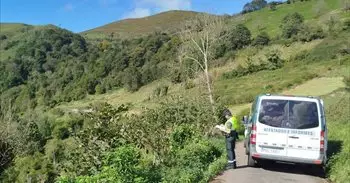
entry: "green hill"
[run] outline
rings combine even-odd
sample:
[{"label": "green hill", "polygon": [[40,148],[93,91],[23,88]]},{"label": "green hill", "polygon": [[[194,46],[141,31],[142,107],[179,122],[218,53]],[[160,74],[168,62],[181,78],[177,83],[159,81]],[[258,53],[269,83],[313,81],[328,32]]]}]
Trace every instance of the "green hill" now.
[{"label": "green hill", "polygon": [[187,11],[174,10],[170,11],[161,13],[151,16],[142,18],[128,19],[122,20],[89,30],[82,32],[81,34],[90,38],[102,37],[107,35],[108,37],[112,32],[116,36],[126,37],[130,37],[139,35],[143,35],[151,33],[158,31],[163,32],[169,32],[173,31],[177,29],[179,24],[185,20],[192,18],[198,14],[197,12]]},{"label": "green hill", "polygon": [[33,26],[25,24],[17,23],[0,23],[0,34],[4,35],[8,35],[9,36],[13,35],[17,33],[25,30],[32,27]]},{"label": "green hill", "polygon": [[[196,12],[172,11],[145,18],[120,21],[78,34],[53,26],[31,26],[19,24],[1,24],[0,71],[0,127],[0,153],[6,155],[0,170],[2,182],[24,182],[29,179],[35,182],[97,182],[101,181],[124,182],[132,177],[134,181],[157,182],[163,180],[169,182],[206,182],[224,167],[225,161],[224,144],[208,141],[204,136],[214,124],[207,99],[206,89],[202,84],[201,72],[197,72],[195,63],[185,59],[179,62],[178,48],[183,44],[177,34],[171,34],[182,21],[195,16]],[[343,9],[343,0],[310,0],[296,3],[278,5],[276,11],[268,8],[242,15],[224,16],[225,31],[233,31],[225,40],[220,40],[219,49],[215,49],[215,58],[211,63],[210,73],[213,83],[214,95],[219,107],[228,106],[240,117],[249,111],[249,104],[256,95],[263,93],[283,93],[303,95],[318,95],[325,99],[330,131],[330,146],[335,147],[335,142],[342,144],[342,148],[331,148],[328,176],[337,183],[347,181],[349,167],[349,142],[345,134],[350,130],[346,121],[349,108],[350,60],[350,13]],[[296,25],[294,20],[286,23],[294,31],[291,37],[282,36],[284,17],[296,12],[292,17],[302,17],[305,21]],[[115,33],[126,39],[110,39],[111,33]],[[263,43],[255,44],[257,35],[263,38]],[[136,38],[130,38],[134,35],[143,35]],[[122,175],[120,170],[127,170]]]}]

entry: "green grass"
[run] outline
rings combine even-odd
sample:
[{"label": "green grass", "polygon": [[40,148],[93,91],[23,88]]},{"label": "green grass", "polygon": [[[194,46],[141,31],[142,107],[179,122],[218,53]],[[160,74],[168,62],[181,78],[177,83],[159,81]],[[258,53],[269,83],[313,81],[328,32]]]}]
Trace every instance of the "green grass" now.
[{"label": "green grass", "polygon": [[329,134],[328,143],[328,147],[330,156],[330,160],[328,163],[329,172],[328,173],[329,178],[335,183],[341,183],[349,181],[350,171],[350,138],[349,134],[350,130],[350,121],[349,123],[350,115],[350,95],[349,91],[341,90],[331,94],[324,97],[324,101],[326,106],[326,111],[328,127],[328,136]]},{"label": "green grass", "polygon": [[3,34],[8,35],[12,35],[26,27],[31,27],[30,25],[18,23],[0,23],[0,33]]},{"label": "green grass", "polygon": [[[342,0],[310,0],[306,2],[300,2],[289,4],[284,4],[277,6],[277,10],[273,11],[268,8],[264,8],[263,10],[250,13],[238,17],[233,21],[238,21],[245,24],[248,28],[252,31],[253,35],[257,35],[259,31],[263,30],[267,32],[270,36],[274,36],[280,34],[280,30],[279,26],[283,17],[289,13],[297,12],[304,16],[306,22],[310,22],[316,23],[320,20],[319,17],[329,15],[330,13],[334,16],[338,15],[338,16],[342,17],[349,16],[344,12],[338,11],[340,12],[334,12],[333,10],[342,8]],[[324,3],[320,2],[323,1]]]},{"label": "green grass", "polygon": [[102,38],[105,36],[102,34],[109,35],[114,32],[116,37],[131,37],[139,35],[143,35],[149,33],[157,31],[164,31],[166,32],[170,30],[174,31],[178,28],[181,23],[185,20],[193,17],[197,15],[197,12],[187,11],[170,11],[166,12],[147,17],[143,18],[131,19],[127,19],[115,22],[90,30],[82,32],[81,34],[89,38]]}]

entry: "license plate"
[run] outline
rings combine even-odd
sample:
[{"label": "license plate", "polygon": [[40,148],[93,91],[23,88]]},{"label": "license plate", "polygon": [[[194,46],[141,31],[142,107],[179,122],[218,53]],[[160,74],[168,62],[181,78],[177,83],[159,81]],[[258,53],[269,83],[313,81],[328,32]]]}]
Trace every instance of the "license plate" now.
[{"label": "license plate", "polygon": [[281,151],[282,150],[267,148],[261,148],[261,151],[267,153],[279,154]]}]

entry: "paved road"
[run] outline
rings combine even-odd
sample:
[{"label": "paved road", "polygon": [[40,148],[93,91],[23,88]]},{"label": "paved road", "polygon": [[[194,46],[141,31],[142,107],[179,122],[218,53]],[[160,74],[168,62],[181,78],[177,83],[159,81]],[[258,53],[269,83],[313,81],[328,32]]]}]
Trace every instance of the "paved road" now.
[{"label": "paved road", "polygon": [[273,183],[328,183],[325,179],[320,178],[319,173],[314,171],[311,167],[296,165],[282,164],[276,163],[266,164],[259,168],[255,168],[247,167],[247,157],[244,152],[244,148],[242,142],[236,144],[237,164],[238,168],[234,170],[229,170],[224,172],[212,181],[211,183]]}]

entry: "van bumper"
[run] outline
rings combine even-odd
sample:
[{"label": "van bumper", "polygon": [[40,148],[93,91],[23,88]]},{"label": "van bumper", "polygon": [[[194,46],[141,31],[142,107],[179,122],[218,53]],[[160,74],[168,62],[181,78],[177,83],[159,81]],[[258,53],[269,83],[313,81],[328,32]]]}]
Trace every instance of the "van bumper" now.
[{"label": "van bumper", "polygon": [[320,154],[319,158],[315,159],[309,159],[290,157],[282,156],[278,156],[265,154],[257,153],[255,148],[250,148],[251,151],[250,154],[254,160],[270,160],[284,162],[293,163],[304,164],[323,165],[326,163],[326,156],[322,154]]}]

